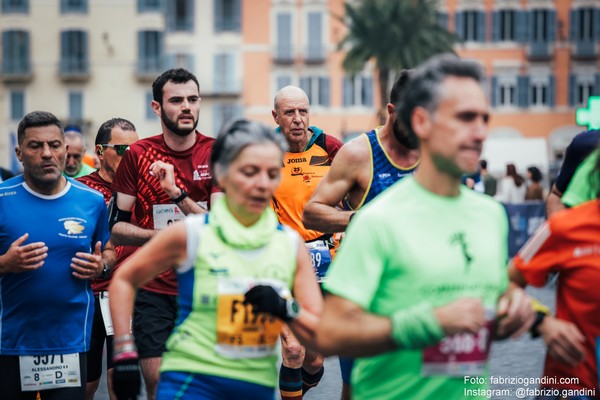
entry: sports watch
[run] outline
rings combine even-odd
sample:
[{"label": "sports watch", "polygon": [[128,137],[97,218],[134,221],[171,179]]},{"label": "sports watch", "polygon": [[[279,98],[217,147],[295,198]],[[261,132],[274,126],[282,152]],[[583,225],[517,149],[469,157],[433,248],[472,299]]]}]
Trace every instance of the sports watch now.
[{"label": "sports watch", "polygon": [[292,297],[285,299],[286,303],[286,307],[287,319],[289,320],[293,320],[297,318],[299,316],[301,307],[300,306],[296,299]]}]

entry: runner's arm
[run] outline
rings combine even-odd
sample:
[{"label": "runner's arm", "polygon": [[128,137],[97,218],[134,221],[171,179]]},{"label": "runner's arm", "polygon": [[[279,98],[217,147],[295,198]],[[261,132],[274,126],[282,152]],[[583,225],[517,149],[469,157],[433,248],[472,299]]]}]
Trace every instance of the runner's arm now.
[{"label": "runner's arm", "polygon": [[299,238],[296,273],[294,279],[293,290],[293,294],[300,305],[300,313],[298,317],[287,324],[299,340],[306,346],[314,349],[316,346],[316,331],[319,323],[323,305],[323,299],[320,290],[316,281],[312,264],[307,250],[302,239]]},{"label": "runner's arm", "polygon": [[349,143],[341,148],[338,152],[331,165],[329,170],[318,185],[304,208],[303,215],[303,223],[306,228],[315,230],[326,233],[344,232],[354,211],[345,211],[341,210],[337,207],[342,201],[347,193],[356,185],[358,172],[356,166],[359,158],[357,143]]},{"label": "runner's arm", "polygon": [[[134,246],[141,246],[151,239],[157,231],[154,230],[141,228],[129,222],[119,221],[112,226],[111,231],[111,240],[114,245],[123,246],[123,245]],[[116,207],[120,210],[130,212],[133,208],[136,200],[135,196],[128,195],[120,192],[116,194],[116,200],[112,207]]]},{"label": "runner's arm", "polygon": [[132,314],[136,287],[140,287],[157,275],[185,262],[187,254],[186,241],[186,227],[183,222],[179,221],[161,231],[144,246],[122,264],[113,277],[109,288],[110,294],[109,298],[112,318],[115,331],[115,338],[130,334],[130,318]]},{"label": "runner's arm", "polygon": [[551,190],[546,199],[546,208],[547,218],[549,218],[555,213],[566,208],[566,206],[561,202],[561,198],[563,194],[556,186],[554,183]]}]

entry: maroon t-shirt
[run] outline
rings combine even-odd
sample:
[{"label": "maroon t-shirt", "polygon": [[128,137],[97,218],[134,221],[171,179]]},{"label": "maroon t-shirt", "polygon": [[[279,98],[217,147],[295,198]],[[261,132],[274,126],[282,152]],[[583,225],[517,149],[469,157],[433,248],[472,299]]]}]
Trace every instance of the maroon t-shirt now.
[{"label": "maroon t-shirt", "polygon": [[[102,178],[97,170],[92,173],[78,178],[76,180],[101,193],[104,197],[107,206],[113,194],[110,183]],[[138,248],[131,246],[115,246],[116,257],[117,255],[116,263],[113,269],[113,273],[123,261]],[[105,280],[92,280],[91,285],[94,295],[107,290],[110,284],[110,279]]]},{"label": "maroon t-shirt", "polygon": [[[129,150],[124,154],[112,185],[112,190],[136,197],[132,222],[143,229],[156,229],[164,227],[162,219],[155,224],[154,215],[162,217],[167,212],[173,212],[173,204],[168,195],[161,189],[158,179],[150,174],[149,168],[151,164],[157,161],[162,161],[173,165],[176,185],[187,192],[189,197],[196,202],[200,202],[209,207],[210,194],[219,190],[212,183],[212,176],[209,169],[209,161],[214,139],[196,132],[196,143],[190,149],[180,152],[173,151],[166,145],[163,134],[140,140],[131,145]],[[156,277],[143,288],[158,293],[173,295],[177,295],[177,286],[176,275],[172,269]],[[155,206],[166,205],[162,207]]]}]

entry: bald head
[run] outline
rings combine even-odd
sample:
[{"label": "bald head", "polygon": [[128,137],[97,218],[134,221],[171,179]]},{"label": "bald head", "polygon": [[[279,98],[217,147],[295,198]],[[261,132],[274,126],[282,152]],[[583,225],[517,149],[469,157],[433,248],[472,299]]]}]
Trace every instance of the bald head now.
[{"label": "bald head", "polygon": [[289,85],[284,87],[277,92],[274,97],[274,110],[278,110],[280,106],[282,101],[287,100],[300,100],[309,105],[309,99],[305,92],[300,88],[296,86]]},{"label": "bald head", "polygon": [[81,170],[83,162],[83,157],[85,153],[85,144],[83,135],[75,131],[69,131],[64,133],[66,143],[68,147],[67,152],[67,160],[64,173],[70,177],[76,176]]}]

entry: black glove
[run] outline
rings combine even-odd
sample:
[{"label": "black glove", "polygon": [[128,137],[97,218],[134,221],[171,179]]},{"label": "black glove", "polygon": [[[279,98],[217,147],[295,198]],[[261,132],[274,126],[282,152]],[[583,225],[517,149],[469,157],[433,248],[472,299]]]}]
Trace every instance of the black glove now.
[{"label": "black glove", "polygon": [[266,285],[256,285],[245,293],[245,303],[253,304],[254,312],[261,313],[268,313],[286,322],[288,322],[297,317],[299,313],[299,307],[294,299],[289,299],[287,300],[280,296],[273,287]]},{"label": "black glove", "polygon": [[118,400],[135,400],[140,392],[141,380],[139,362],[138,358],[130,358],[117,361],[114,363],[113,382],[113,388]]}]

